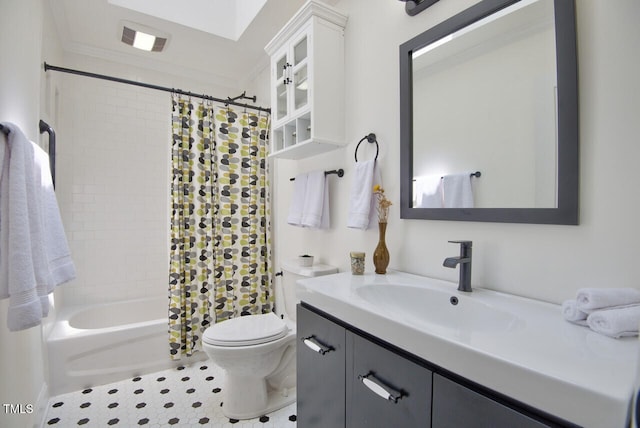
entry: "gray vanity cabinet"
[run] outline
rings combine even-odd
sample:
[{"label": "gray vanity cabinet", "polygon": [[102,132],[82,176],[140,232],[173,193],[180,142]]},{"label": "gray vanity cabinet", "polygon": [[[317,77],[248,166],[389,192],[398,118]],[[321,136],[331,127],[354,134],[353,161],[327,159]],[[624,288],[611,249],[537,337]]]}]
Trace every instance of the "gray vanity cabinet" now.
[{"label": "gray vanity cabinet", "polygon": [[299,305],[297,309],[297,425],[306,428],[338,428],[345,427],[345,364],[346,360],[345,345],[346,329]]},{"label": "gray vanity cabinet", "polygon": [[[298,304],[297,311],[297,422],[299,427],[307,428],[318,427],[326,428],[391,427],[430,427],[431,384],[432,372],[352,332],[324,317]],[[375,393],[374,389],[382,394],[391,393],[397,400],[385,398]]]},{"label": "gray vanity cabinet", "polygon": [[297,350],[297,419],[300,428],[375,428],[379,427],[426,428],[506,428],[575,427],[575,425],[538,412],[521,404],[477,386],[473,386],[465,380],[455,381],[456,377],[419,358],[396,350],[361,331],[306,306],[298,305],[297,316],[298,345]]},{"label": "gray vanity cabinet", "polygon": [[548,425],[531,418],[453,381],[437,374],[433,374],[433,415],[432,424],[433,428],[458,428],[462,427],[475,428],[489,428],[504,427],[533,428],[550,427]]},{"label": "gray vanity cabinet", "polygon": [[432,372],[421,366],[356,334],[347,331],[347,347],[348,351],[346,392],[347,414],[347,427],[352,428],[395,427],[430,427],[431,409]]}]

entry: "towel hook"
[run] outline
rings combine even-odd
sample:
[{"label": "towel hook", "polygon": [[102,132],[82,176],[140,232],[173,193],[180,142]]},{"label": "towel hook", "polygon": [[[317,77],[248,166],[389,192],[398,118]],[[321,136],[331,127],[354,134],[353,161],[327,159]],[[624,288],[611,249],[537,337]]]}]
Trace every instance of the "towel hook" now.
[{"label": "towel hook", "polygon": [[376,152],[375,159],[373,160],[377,160],[379,152],[379,145],[377,141],[376,136],[374,133],[369,133],[369,134],[362,138],[358,143],[355,150],[355,162],[358,162],[357,156],[357,152],[359,147],[362,142],[366,139],[368,143],[375,143],[376,145]]}]

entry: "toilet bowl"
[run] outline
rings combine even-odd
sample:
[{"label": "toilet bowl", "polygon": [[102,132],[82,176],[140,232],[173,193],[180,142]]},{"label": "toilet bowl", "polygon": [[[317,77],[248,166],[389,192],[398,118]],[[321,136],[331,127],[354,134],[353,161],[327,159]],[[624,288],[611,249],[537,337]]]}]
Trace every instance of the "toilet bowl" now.
[{"label": "toilet bowl", "polygon": [[274,313],[241,316],[215,324],[204,331],[202,339],[202,348],[213,362],[225,371],[225,377],[222,391],[223,397],[222,413],[227,417],[235,419],[249,419],[261,416],[291,404],[296,401],[296,343],[295,306],[297,302],[295,294],[295,283],[298,279],[336,273],[338,268],[321,264],[301,267],[295,262],[283,262],[283,270],[285,274],[281,283],[282,295],[279,300],[284,310],[282,318]]},{"label": "toilet bowl", "polygon": [[222,412],[227,418],[246,419],[258,417],[286,406],[294,402],[296,398],[295,387],[295,324],[272,313],[257,315],[249,315],[231,319],[214,325],[205,330],[202,339],[203,349],[212,361],[225,371]]}]

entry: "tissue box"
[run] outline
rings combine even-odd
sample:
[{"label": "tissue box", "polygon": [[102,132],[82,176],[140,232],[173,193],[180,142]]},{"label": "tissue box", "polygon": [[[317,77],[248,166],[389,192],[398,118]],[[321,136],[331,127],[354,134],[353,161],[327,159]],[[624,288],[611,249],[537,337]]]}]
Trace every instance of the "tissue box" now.
[{"label": "tissue box", "polygon": [[313,265],[314,257],[309,255],[300,255],[302,256],[298,256],[298,258],[299,266],[304,267],[310,267]]}]

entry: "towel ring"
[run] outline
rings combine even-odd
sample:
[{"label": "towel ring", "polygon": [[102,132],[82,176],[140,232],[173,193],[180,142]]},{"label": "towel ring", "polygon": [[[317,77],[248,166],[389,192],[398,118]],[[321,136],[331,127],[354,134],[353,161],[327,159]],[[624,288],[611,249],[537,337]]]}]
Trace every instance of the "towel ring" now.
[{"label": "towel ring", "polygon": [[370,133],[361,139],[358,143],[355,149],[355,162],[358,162],[357,156],[357,152],[359,147],[362,142],[366,139],[368,143],[375,143],[376,145],[376,152],[375,159],[373,160],[377,160],[379,152],[379,145],[377,141],[376,136],[374,133]]}]

